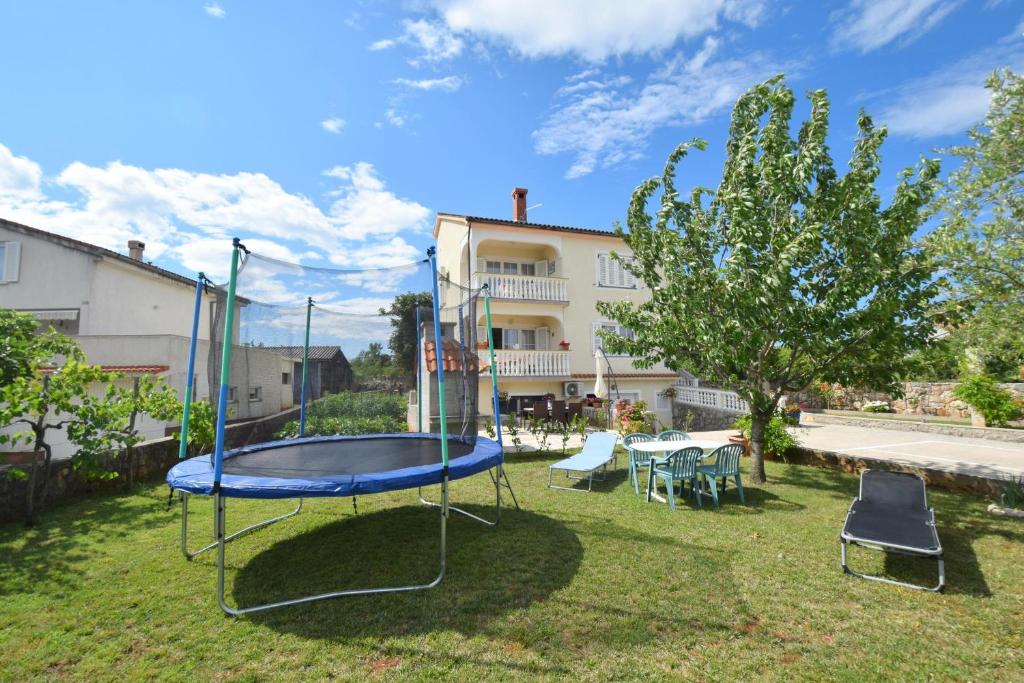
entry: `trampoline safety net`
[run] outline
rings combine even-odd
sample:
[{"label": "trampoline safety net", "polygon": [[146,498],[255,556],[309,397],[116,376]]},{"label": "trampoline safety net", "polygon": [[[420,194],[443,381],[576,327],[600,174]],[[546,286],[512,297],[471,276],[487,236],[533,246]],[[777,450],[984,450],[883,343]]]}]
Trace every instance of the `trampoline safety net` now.
[{"label": "trampoline safety net", "polygon": [[[489,372],[483,305],[478,308],[479,293],[444,281],[434,283],[430,259],[358,270],[337,268],[313,254],[301,265],[243,248],[239,249],[233,311],[229,309],[228,284],[214,286],[210,313],[206,385],[215,412],[220,392],[223,350],[227,317],[233,317],[225,415],[227,425],[244,422],[250,425],[242,439],[248,447],[296,437],[441,432],[441,398],[438,372],[442,372],[447,433],[472,451],[477,435],[480,372]],[[432,438],[416,447],[437,450],[429,458],[440,460],[441,440]],[[296,458],[281,466],[295,470],[291,476],[302,476],[305,460]],[[435,320],[441,328],[440,350],[435,342]],[[238,445],[237,427],[225,450]],[[322,463],[309,462],[311,474],[322,468]],[[433,291],[438,291],[440,304],[435,314]]]}]

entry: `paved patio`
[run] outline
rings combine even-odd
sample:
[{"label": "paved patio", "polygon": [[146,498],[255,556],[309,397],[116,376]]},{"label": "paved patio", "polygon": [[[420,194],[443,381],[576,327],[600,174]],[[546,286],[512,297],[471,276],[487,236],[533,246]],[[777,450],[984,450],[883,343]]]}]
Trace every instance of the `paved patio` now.
[{"label": "paved patio", "polygon": [[[802,425],[791,430],[803,446],[870,459],[887,461],[907,465],[994,479],[1024,476],[1024,443],[1010,443],[929,433],[834,425]],[[701,433],[701,438],[712,438],[734,434],[735,430]]]}]

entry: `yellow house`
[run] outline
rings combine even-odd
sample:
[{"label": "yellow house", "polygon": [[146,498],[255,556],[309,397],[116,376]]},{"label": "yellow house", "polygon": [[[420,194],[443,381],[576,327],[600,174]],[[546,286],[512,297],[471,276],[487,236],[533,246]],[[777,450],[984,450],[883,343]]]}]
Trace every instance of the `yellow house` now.
[{"label": "yellow house", "polygon": [[[594,357],[601,346],[598,330],[617,326],[597,313],[597,301],[629,300],[639,302],[647,296],[647,289],[610,256],[611,251],[627,256],[629,251],[621,239],[607,231],[527,222],[525,188],[514,189],[512,220],[443,213],[437,215],[433,232],[437,245],[439,274],[462,286],[479,287],[486,283],[490,293],[499,390],[508,393],[513,403],[525,403],[551,392],[557,398],[582,398],[595,392],[596,366],[599,362],[612,371],[605,374],[609,397],[645,401],[666,429],[671,427],[671,400],[661,394],[680,377],[663,365],[639,370],[628,356]],[[482,375],[480,385],[480,413],[492,413],[490,376]],[[484,312],[480,307],[478,325],[484,324]],[[449,298],[457,296],[453,291],[444,295]]]}]

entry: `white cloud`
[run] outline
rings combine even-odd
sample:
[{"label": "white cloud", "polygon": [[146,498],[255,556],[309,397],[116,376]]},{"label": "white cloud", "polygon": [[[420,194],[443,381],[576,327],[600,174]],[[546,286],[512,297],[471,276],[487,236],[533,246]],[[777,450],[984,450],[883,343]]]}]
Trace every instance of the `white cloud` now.
[{"label": "white cloud", "polygon": [[323,120],[321,123],[321,127],[326,131],[333,134],[339,134],[346,125],[346,120],[336,117]]},{"label": "white cloud", "polygon": [[586,175],[598,167],[607,167],[643,157],[648,138],[659,127],[698,123],[729,108],[741,94],[754,84],[784,69],[756,52],[741,59],[712,60],[719,44],[716,39],[707,38],[701,50],[690,58],[679,52],[638,86],[628,87],[629,80],[622,77],[602,79],[579,80],[561,89],[554,109],[533,136],[536,152],[547,155],[570,154],[575,158],[565,175],[571,179]]},{"label": "white cloud", "polygon": [[32,200],[41,197],[40,186],[42,175],[42,169],[38,164],[25,157],[14,156],[12,152],[4,146],[0,144],[0,198],[5,197],[9,200]]},{"label": "white cloud", "polygon": [[1017,71],[1024,69],[1024,47],[1018,46],[997,46],[937,70],[926,77],[902,84],[893,90],[900,93],[899,97],[885,106],[876,119],[887,126],[892,134],[918,138],[927,138],[964,132],[972,125],[981,121],[986,114],[990,103],[990,93],[984,86],[985,79],[994,69],[1007,66]]},{"label": "white cloud", "polygon": [[853,0],[846,9],[834,13],[832,19],[835,26],[832,37],[833,45],[838,48],[850,48],[866,53],[881,47],[902,36],[901,45],[908,44],[933,28],[959,5],[962,0]]},{"label": "white cloud", "polygon": [[215,2],[204,5],[204,10],[206,14],[212,17],[220,19],[226,17],[226,11],[217,3]]},{"label": "white cloud", "polygon": [[574,55],[597,63],[611,56],[648,53],[669,48],[679,39],[692,39],[716,30],[722,19],[755,27],[763,16],[767,0],[632,0],[628,2],[616,0],[518,0],[514,3],[500,0],[432,0],[435,7],[449,28],[457,34],[468,33],[508,46],[518,53],[531,58],[551,56]]},{"label": "white cloud", "polygon": [[369,46],[369,50],[374,51],[379,51],[389,49],[396,45],[396,41],[392,39],[382,39],[374,42]]},{"label": "white cloud", "polygon": [[395,127],[403,127],[407,121],[407,117],[391,107],[384,112],[385,119],[387,123]]},{"label": "white cloud", "polygon": [[409,61],[415,66],[423,62],[438,62],[450,59],[459,55],[464,47],[464,42],[450,31],[444,24],[422,20],[412,21],[406,19],[403,23],[404,33],[400,40],[417,46],[421,51],[421,57]]},{"label": "white cloud", "polygon": [[458,90],[463,84],[463,79],[458,76],[447,76],[442,78],[413,80],[402,78],[398,78],[393,81],[396,84],[420,90],[436,90],[446,92],[453,92]]},{"label": "white cloud", "polygon": [[[146,169],[116,161],[100,167],[74,161],[52,179],[45,178],[38,163],[16,155],[0,144],[0,216],[122,252],[130,238],[146,241],[148,258],[174,260],[188,271],[207,270],[212,276],[223,276],[222,252],[231,236],[237,235],[266,254],[287,260],[299,260],[311,249],[326,260],[358,266],[388,264],[415,251],[401,236],[425,232],[430,211],[420,203],[399,197],[389,190],[371,163],[363,162],[333,168],[325,173],[337,184],[328,194],[332,204],[325,211],[304,195],[290,192],[265,174],[245,172],[219,175],[175,169]],[[62,198],[53,197],[51,186]]]}]

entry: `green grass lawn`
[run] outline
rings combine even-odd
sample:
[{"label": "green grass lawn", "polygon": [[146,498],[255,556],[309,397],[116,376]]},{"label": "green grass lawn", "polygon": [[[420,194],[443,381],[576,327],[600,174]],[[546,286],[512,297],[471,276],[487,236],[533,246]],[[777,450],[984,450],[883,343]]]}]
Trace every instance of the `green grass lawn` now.
[{"label": "green grass lawn", "polygon": [[[0,526],[0,680],[19,681],[37,678],[210,680],[415,679],[494,680],[571,679],[826,680],[1024,680],[1024,524],[987,516],[982,500],[932,489],[930,495],[947,555],[948,592],[938,596],[845,577],[839,567],[838,533],[858,481],[853,475],[769,462],[770,485],[747,489],[748,506],[740,506],[731,488],[721,512],[697,511],[690,502],[675,512],[634,495],[621,470],[590,494],[545,489],[547,458],[512,455],[508,472],[524,509],[507,511],[496,530],[453,515],[449,525],[449,573],[440,588],[400,595],[340,599],[233,619],[215,605],[213,554],[188,562],[178,553],[178,508],[166,509],[167,488],[151,485],[132,494],[83,498],[44,516],[38,529]],[[438,514],[417,505],[414,491],[360,498],[356,516],[350,499],[308,501],[303,514],[229,545],[228,599],[243,605],[347,587],[430,580],[436,568]],[[861,567],[923,582],[933,580],[934,564],[885,560],[881,554],[854,549],[853,561]],[[229,501],[229,529],[287,509],[290,501]],[[493,491],[484,475],[452,484],[453,498],[482,513]],[[192,507],[194,546],[211,538],[210,502],[196,498]]]}]

